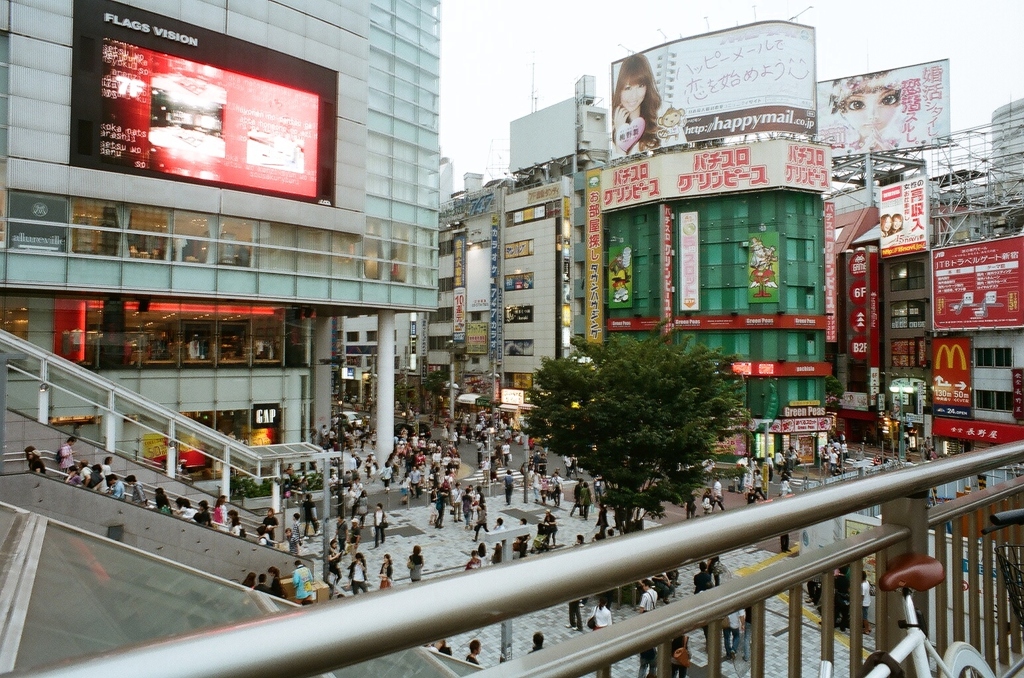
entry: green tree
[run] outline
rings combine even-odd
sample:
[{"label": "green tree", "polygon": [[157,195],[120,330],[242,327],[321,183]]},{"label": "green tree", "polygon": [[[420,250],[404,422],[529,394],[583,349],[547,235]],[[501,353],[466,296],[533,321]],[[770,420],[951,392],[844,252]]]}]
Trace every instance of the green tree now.
[{"label": "green tree", "polygon": [[447,367],[434,371],[428,373],[423,383],[424,390],[431,395],[431,402],[435,416],[440,413],[441,405],[441,399],[445,393],[449,391],[449,369]]},{"label": "green tree", "polygon": [[826,406],[833,408],[838,408],[842,397],[845,391],[843,384],[834,375],[827,375],[825,378]]},{"label": "green tree", "polygon": [[664,502],[680,503],[703,482],[702,462],[713,456],[715,445],[746,422],[742,380],[731,372],[731,358],[685,337],[677,345],[671,337],[655,333],[643,340],[614,337],[606,344],[575,342],[575,354],[566,358],[544,360],[535,378],[531,394],[530,431],[559,455],[576,455],[582,468],[605,479],[604,501],[625,531],[638,530],[645,515],[664,516]]}]

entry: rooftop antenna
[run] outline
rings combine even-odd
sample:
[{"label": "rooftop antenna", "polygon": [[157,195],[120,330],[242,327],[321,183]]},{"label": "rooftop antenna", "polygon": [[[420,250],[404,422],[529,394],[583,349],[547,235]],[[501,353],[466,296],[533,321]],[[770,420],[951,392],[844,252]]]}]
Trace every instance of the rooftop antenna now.
[{"label": "rooftop antenna", "polygon": [[753,8],[754,22],[758,21],[757,20],[756,11],[756,4],[752,6]]},{"label": "rooftop antenna", "polygon": [[807,7],[806,8],[795,15],[789,18],[788,21],[794,21],[799,18],[802,14],[809,10],[814,8],[814,6],[812,5]]},{"label": "rooftop antenna", "polygon": [[708,15],[703,18],[705,19],[706,27],[707,32],[710,32],[710,27],[708,19]]},{"label": "rooftop antenna", "polygon": [[532,52],[534,59],[531,64],[531,113],[536,113],[537,99],[535,83],[535,68],[536,64],[535,59],[535,52]]},{"label": "rooftop antenna", "polygon": [[664,40],[667,42],[669,41],[666,34],[660,29],[656,29],[662,35]]},{"label": "rooftop antenna", "polygon": [[634,51],[620,43],[617,46],[623,49],[629,53],[631,55],[635,53]]}]

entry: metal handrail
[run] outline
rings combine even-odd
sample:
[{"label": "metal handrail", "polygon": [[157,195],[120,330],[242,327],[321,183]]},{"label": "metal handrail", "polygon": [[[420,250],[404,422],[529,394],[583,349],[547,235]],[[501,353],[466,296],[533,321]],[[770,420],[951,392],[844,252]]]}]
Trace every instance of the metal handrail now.
[{"label": "metal handrail", "polygon": [[[23,353],[39,362],[40,374],[35,374],[13,362],[9,364],[12,369],[30,378],[49,385],[51,370],[69,377],[72,383],[83,382],[136,407],[143,413],[158,420],[174,423],[176,432],[185,431],[216,445],[216,450],[201,451],[207,456],[226,463],[218,454],[226,448],[230,450],[232,457],[236,454],[241,458],[256,464],[261,460],[250,448],[237,440],[192,420],[177,412],[147,399],[135,392],[63,358],[38,347],[4,330],[0,330],[0,349]],[[109,411],[108,404],[91,402],[87,396],[75,394],[86,402],[102,410]],[[249,473],[243,469],[231,464],[233,468]],[[112,412],[116,417],[118,412]]]},{"label": "metal handrail", "polygon": [[[143,667],[152,678],[194,676],[257,678],[315,675],[522,615],[676,567],[680,563],[722,553],[868,507],[921,493],[935,486],[1024,459],[1024,441],[853,481],[838,487],[827,487],[782,500],[608,540],[603,543],[395,589],[250,622],[191,633],[48,669],[43,668],[25,675],[71,678],[117,674]],[[438,614],[438,601],[467,601],[456,614]],[[641,640],[627,636],[613,654],[643,649]],[[602,645],[613,640],[610,634],[594,640]],[[281,643],[281,638],[301,638],[303,642]],[[671,637],[673,629],[663,629],[662,639]],[[254,654],[252,647],[275,649]]]}]

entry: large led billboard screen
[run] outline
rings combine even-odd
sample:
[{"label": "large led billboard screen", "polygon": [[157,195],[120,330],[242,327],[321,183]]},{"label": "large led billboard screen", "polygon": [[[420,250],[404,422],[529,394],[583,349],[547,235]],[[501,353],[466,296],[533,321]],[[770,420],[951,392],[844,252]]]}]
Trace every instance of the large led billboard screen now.
[{"label": "large led billboard screen", "polygon": [[337,74],[331,70],[247,42],[107,0],[75,0],[75,64],[72,99],[71,160],[73,165],[200,183],[333,204]]},{"label": "large led billboard screen", "polygon": [[612,158],[624,157],[655,149],[697,141],[764,132],[788,132],[812,135],[815,131],[815,30],[810,27],[784,22],[762,22],[675,41],[627,57],[612,64]]},{"label": "large led billboard screen", "polygon": [[101,162],[258,189],[290,193],[312,198],[316,193],[318,97],[312,94],[111,39],[103,39],[103,122],[99,130]]},{"label": "large led billboard screen", "polygon": [[829,143],[836,149],[857,153],[875,152],[932,145],[936,139],[950,134],[950,105],[949,60],[944,60],[889,70],[851,76],[817,83],[818,139]]}]

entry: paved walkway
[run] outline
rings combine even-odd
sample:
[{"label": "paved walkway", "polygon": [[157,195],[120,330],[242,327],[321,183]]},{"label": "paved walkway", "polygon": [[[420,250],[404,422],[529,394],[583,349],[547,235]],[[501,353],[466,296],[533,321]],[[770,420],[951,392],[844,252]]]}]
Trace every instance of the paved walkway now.
[{"label": "paved walkway", "polygon": [[[374,591],[384,552],[391,554],[395,565],[396,587],[409,585],[405,563],[415,544],[422,547],[425,561],[424,580],[463,572],[471,551],[479,544],[461,524],[456,525],[449,514],[442,530],[428,524],[429,507],[414,504],[411,508],[390,512],[386,543],[374,549],[371,528],[369,542],[364,541],[360,549],[366,555]],[[559,543],[572,543],[580,533],[589,543],[596,530],[594,514],[588,521],[568,516],[572,503],[563,501],[560,508],[524,502],[519,487],[511,506],[506,506],[501,488],[495,487],[493,498],[488,501],[490,524],[500,515],[510,527],[524,517],[534,525],[550,507],[559,521]],[[534,631],[544,632],[546,645],[556,644],[581,633],[568,627],[568,605],[560,604],[513,620],[514,656],[521,656],[530,650]],[[788,600],[779,595],[766,602],[767,639],[766,675],[785,675],[788,667]],[[457,657],[468,655],[469,641],[478,637],[482,642],[481,664],[489,666],[499,663],[501,625],[494,625],[447,639]],[[786,556],[753,545],[725,555],[722,559],[732,574],[726,576],[740,576]],[[816,674],[820,639],[815,611],[805,602],[803,642],[806,674]],[[692,666],[688,675],[697,678],[706,675],[706,650],[702,632],[691,634]],[[681,569],[679,599],[690,597],[696,566]],[[620,661],[611,672],[617,678],[631,678],[637,674],[638,659]],[[836,653],[837,666],[843,667],[848,660],[848,636],[837,632]],[[724,667],[724,675],[749,675],[749,663],[738,657]],[[620,607],[613,604],[613,620],[619,621],[638,614],[627,603]],[[591,598],[582,613],[584,620],[590,615],[595,599]],[[530,554],[529,558],[543,558],[546,554]],[[865,635],[865,644],[872,649],[871,640]],[[341,570],[347,573],[347,557]],[[845,675],[845,670],[837,670],[836,675]]]}]

